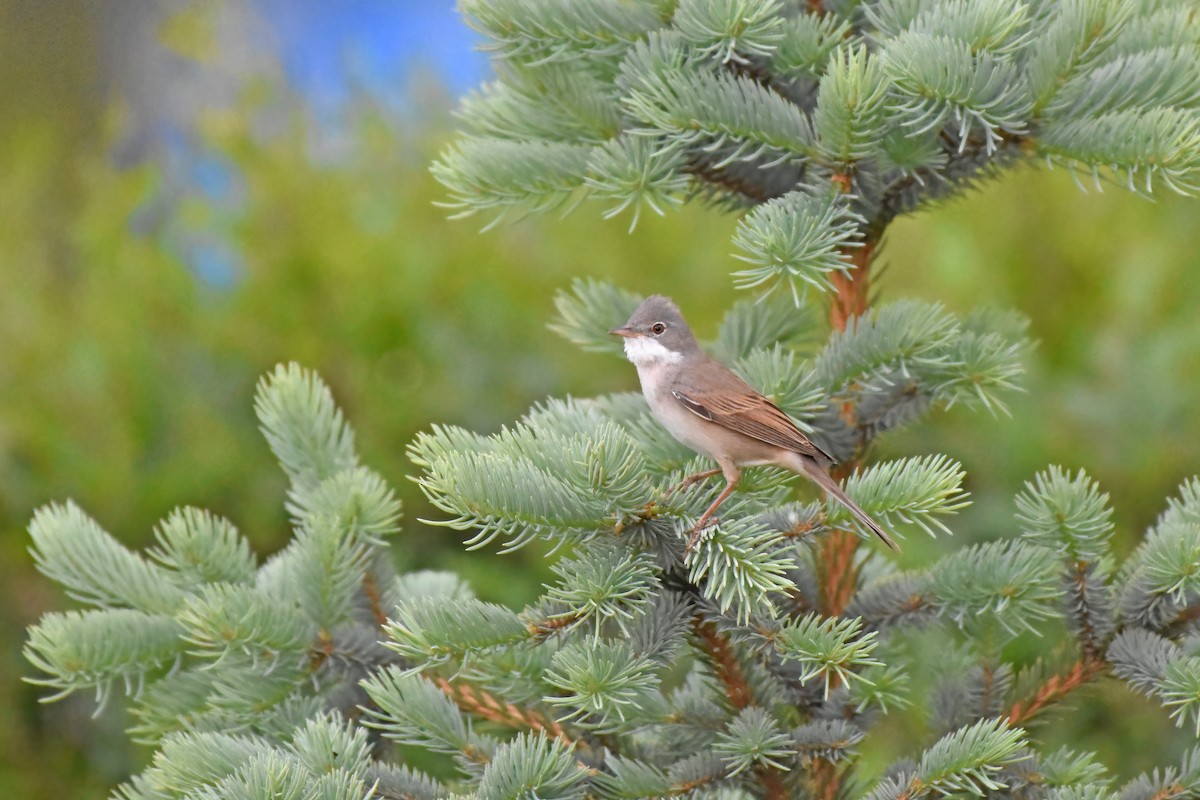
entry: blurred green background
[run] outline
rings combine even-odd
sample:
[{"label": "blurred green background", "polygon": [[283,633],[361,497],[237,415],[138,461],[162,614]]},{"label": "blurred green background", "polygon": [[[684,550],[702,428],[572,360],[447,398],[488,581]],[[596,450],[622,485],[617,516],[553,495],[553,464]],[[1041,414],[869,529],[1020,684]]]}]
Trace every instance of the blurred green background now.
[{"label": "blurred green background", "polygon": [[[458,534],[417,521],[435,515],[415,490],[403,449],[415,432],[436,422],[494,430],[546,395],[586,395],[635,388],[634,370],[616,359],[581,352],[546,330],[556,293],[578,276],[602,277],[639,292],[674,294],[702,336],[714,336],[720,313],[738,297],[730,283],[733,218],[696,205],[664,218],[645,217],[630,236],[627,219],[600,220],[601,207],[586,204],[565,220],[546,215],[481,235],[481,220],[449,221],[427,164],[451,134],[449,90],[433,71],[408,71],[402,103],[351,80],[332,123],[268,52],[250,65],[227,103],[199,94],[187,126],[162,134],[119,80],[106,80],[105,10],[83,3],[0,2],[0,112],[0,531],[3,535],[0,688],[0,782],[9,798],[102,797],[147,756],[125,745],[119,707],[93,720],[90,698],[41,706],[20,651],[26,625],[68,601],[32,569],[24,528],[37,505],[72,497],[123,542],[144,547],[156,522],[177,505],[203,506],[231,518],[265,556],[285,542],[284,480],[257,431],[250,404],[256,379],[279,361],[297,360],[323,374],[356,429],[362,457],[399,487],[408,514],[396,552],[404,567],[436,566],[464,572],[485,597],[519,605],[537,594],[543,570],[536,553],[462,552]],[[964,462],[975,505],[957,520],[955,541],[911,542],[903,559],[916,565],[943,548],[1014,534],[1012,497],[1033,473],[1051,463],[1087,468],[1113,496],[1119,553],[1130,551],[1179,483],[1200,469],[1200,204],[1167,195],[1148,201],[1111,186],[1082,193],[1066,173],[1023,168],[969,196],[896,223],[889,235],[877,299],[913,296],[939,300],[960,313],[981,304],[1018,309],[1029,316],[1038,346],[1028,360],[1027,393],[1011,398],[1011,418],[953,409],[882,441],[880,456],[941,450]],[[1097,749],[1122,778],[1151,767],[1184,745],[1161,711],[1113,683],[1081,692],[1072,719],[1039,731],[1044,740]],[[228,68],[219,33],[230,3],[202,9],[180,4],[181,12],[131,30],[196,75]],[[191,159],[216,173],[201,191],[180,178],[179,159]]]}]

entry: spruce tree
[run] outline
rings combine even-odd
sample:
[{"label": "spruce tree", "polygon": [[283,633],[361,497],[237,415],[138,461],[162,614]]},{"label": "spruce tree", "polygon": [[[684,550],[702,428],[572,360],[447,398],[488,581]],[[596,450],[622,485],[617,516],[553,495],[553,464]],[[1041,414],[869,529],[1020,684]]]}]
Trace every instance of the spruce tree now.
[{"label": "spruce tree", "polygon": [[[872,797],[1170,798],[1200,795],[1200,750],[1117,788],[1092,753],[1040,747],[1027,728],[1082,685],[1110,676],[1157,700],[1186,731],[1200,733],[1200,479],[1187,480],[1127,560],[1114,556],[1108,496],[1087,474],[1052,466],[1033,477],[1015,498],[1013,537],[947,551],[935,563],[904,570],[871,545],[840,506],[802,497],[789,474],[757,468],[688,555],[682,543],[720,483],[668,494],[683,476],[706,466],[655,424],[639,394],[545,401],[496,435],[436,425],[409,445],[420,487],[471,547],[511,550],[538,539],[555,545],[554,578],[538,601],[519,611],[480,600],[453,573],[396,574],[387,549],[400,512],[386,481],[359,462],[349,427],[317,376],[289,364],[263,379],[255,404],[265,436],[288,476],[294,541],[261,565],[229,522],[194,508],[170,513],[148,553],[129,552],[71,502],[40,509],[30,527],[37,566],[89,610],[49,614],[30,631],[26,653],[56,697],[79,690],[132,696],[133,737],[156,748],[151,765],[116,791],[117,798],[431,798]],[[1190,0],[496,0],[461,0],[462,11],[494,53],[498,78],[462,102],[463,135],[433,168],[462,214],[488,213],[492,222],[595,199],[611,214],[665,209],[696,197],[738,212],[736,285],[755,292],[730,308],[711,347],[837,456],[847,493],[896,533],[945,533],[967,499],[960,464],[938,453],[871,462],[875,437],[957,403],[999,412],[1020,378],[1025,325],[1018,315],[981,311],[959,317],[930,302],[872,303],[872,272],[887,226],[896,216],[964,190],[1021,161],[1040,157],[1094,182],[1113,181],[1139,192],[1194,191],[1200,178],[1200,18]],[[624,321],[640,297],[602,282],[581,281],[560,297],[554,329],[587,350],[618,354],[605,331]],[[867,736],[897,714],[924,716],[928,733],[879,772],[861,768]],[[1046,660],[1031,666],[1014,659],[1011,644],[1047,632]],[[909,678],[923,669],[937,673],[931,691],[918,695]]]}]

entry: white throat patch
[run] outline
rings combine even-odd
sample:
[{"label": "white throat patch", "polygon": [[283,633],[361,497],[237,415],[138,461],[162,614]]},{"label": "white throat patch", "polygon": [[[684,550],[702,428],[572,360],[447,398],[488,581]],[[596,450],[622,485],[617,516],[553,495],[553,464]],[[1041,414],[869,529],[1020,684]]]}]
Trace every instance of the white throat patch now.
[{"label": "white throat patch", "polygon": [[626,338],[624,344],[624,349],[628,359],[637,366],[651,366],[661,364],[678,364],[684,359],[682,354],[668,349],[655,339],[645,336]]}]

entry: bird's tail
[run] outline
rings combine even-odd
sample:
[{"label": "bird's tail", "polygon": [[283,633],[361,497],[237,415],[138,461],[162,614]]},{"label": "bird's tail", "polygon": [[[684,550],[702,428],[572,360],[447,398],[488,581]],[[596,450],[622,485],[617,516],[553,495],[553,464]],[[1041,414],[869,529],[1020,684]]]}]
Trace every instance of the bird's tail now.
[{"label": "bird's tail", "polygon": [[884,542],[890,549],[899,552],[900,548],[896,543],[882,528],[877,522],[847,496],[835,479],[831,476],[819,465],[809,459],[802,459],[805,474],[824,489],[829,494],[840,503],[860,522]]}]

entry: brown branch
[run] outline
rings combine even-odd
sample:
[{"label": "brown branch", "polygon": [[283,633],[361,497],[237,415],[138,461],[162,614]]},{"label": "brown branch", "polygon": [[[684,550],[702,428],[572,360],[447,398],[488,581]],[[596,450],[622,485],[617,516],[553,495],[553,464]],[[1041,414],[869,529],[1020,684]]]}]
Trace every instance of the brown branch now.
[{"label": "brown branch", "polygon": [[822,582],[821,586],[820,609],[825,616],[836,616],[841,614],[849,604],[857,584],[858,570],[854,556],[860,540],[852,531],[832,530],[821,543]]},{"label": "brown branch", "polygon": [[852,318],[865,314],[870,304],[870,266],[877,248],[877,241],[873,240],[862,243],[861,247],[847,248],[842,252],[849,269],[835,271],[829,276],[834,288],[830,311],[830,322],[835,330],[844,331]]},{"label": "brown branch", "polygon": [[382,595],[374,575],[369,571],[364,574],[362,581],[364,595],[367,599],[373,617],[377,625],[381,627],[387,622],[388,616],[382,605]]},{"label": "brown branch", "polygon": [[1063,699],[1074,690],[1108,671],[1110,665],[1103,659],[1092,656],[1085,656],[1075,663],[1065,672],[1051,677],[1041,685],[1031,699],[1014,703],[1007,715],[1008,722],[1013,726],[1024,724],[1051,704]]},{"label": "brown branch", "polygon": [[[828,616],[839,616],[850,603],[857,585],[858,573],[855,555],[860,539],[852,531],[834,530],[822,542],[820,555],[822,581],[820,603],[822,613]],[[830,307],[830,323],[834,330],[845,331],[852,320],[868,311],[870,300],[870,267],[877,248],[877,240],[871,240],[856,248],[847,248],[842,252],[850,268],[844,271],[835,271],[831,276],[834,292]],[[840,794],[842,773],[834,764],[815,758],[811,763],[809,775],[813,795],[820,800],[833,800]],[[856,458],[837,466],[834,476],[840,478],[851,473],[859,466]],[[853,409],[843,409],[843,413],[853,413]]]},{"label": "brown branch", "polygon": [[1172,625],[1180,626],[1185,625],[1200,618],[1200,603],[1185,606],[1175,617],[1172,622]]},{"label": "brown branch", "polygon": [[322,629],[318,632],[317,641],[311,649],[311,654],[309,660],[309,667],[310,671],[315,672],[332,656],[334,650],[332,637],[328,630]]},{"label": "brown branch", "polygon": [[717,629],[714,623],[702,621],[698,616],[692,619],[692,627],[701,648],[712,663],[718,678],[724,687],[726,695],[732,707],[739,711],[750,705],[752,701],[752,695],[741,666],[727,640]]},{"label": "brown branch", "polygon": [[568,613],[529,622],[526,627],[533,641],[538,642],[544,640],[568,627],[579,620],[581,615],[577,613]]},{"label": "brown branch", "polygon": [[431,679],[437,687],[453,701],[460,709],[505,726],[533,730],[561,740],[568,744],[573,743],[558,722],[535,710],[524,708],[498,699],[491,693],[460,682],[455,683],[441,677]]},{"label": "brown branch", "polygon": [[755,769],[755,773],[762,784],[764,789],[764,796],[766,800],[787,800],[790,795],[783,779],[783,775],[780,769],[763,765]]},{"label": "brown branch", "polygon": [[812,796],[818,800],[836,800],[840,791],[841,774],[837,765],[825,759],[817,758],[812,761],[810,773],[811,774]]}]

